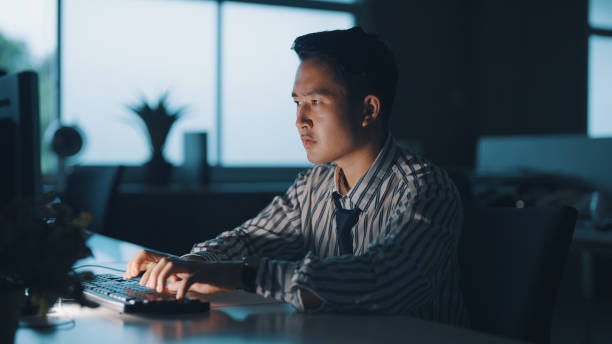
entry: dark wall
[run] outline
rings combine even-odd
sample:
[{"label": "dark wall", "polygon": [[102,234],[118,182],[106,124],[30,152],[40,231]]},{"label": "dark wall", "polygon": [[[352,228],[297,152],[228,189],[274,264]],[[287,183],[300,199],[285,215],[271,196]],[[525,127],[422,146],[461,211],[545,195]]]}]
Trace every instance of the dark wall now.
[{"label": "dark wall", "polygon": [[442,165],[473,166],[476,140],[481,135],[560,133],[586,133],[586,93],[587,41],[586,30],[587,0],[534,1],[474,0],[461,1],[449,0],[412,1],[371,0],[366,3],[368,19],[362,23],[368,30],[380,33],[396,53],[401,73],[392,126],[395,137],[421,140],[425,156]]},{"label": "dark wall", "polygon": [[283,192],[274,190],[254,192],[250,191],[214,192],[203,190],[196,187],[172,191],[163,187],[148,187],[144,185],[136,190],[126,191],[120,189],[109,212],[108,225],[104,234],[150,248],[179,255],[189,252],[194,243],[201,242],[212,238],[224,231],[231,230],[245,221],[255,216],[270,203],[274,196]]}]

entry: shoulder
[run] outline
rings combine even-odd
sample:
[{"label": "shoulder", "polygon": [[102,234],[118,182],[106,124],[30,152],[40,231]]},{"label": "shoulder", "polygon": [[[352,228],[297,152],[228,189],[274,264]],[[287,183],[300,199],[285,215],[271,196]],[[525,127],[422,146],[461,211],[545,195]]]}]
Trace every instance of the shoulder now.
[{"label": "shoulder", "polygon": [[435,197],[452,198],[458,197],[458,193],[456,187],[446,171],[430,161],[418,155],[402,149],[398,149],[396,159],[393,168],[394,172],[401,181],[402,187],[407,188],[410,192],[407,194],[411,197],[430,195]]},{"label": "shoulder", "polygon": [[[450,229],[454,236],[460,234],[463,217],[463,206],[459,192],[447,171],[421,156],[404,151],[401,151],[393,167],[394,171],[402,180],[403,195],[399,200],[394,211],[404,222],[408,222],[410,218],[419,219],[440,228]],[[412,216],[403,216],[407,214],[412,214]]]}]

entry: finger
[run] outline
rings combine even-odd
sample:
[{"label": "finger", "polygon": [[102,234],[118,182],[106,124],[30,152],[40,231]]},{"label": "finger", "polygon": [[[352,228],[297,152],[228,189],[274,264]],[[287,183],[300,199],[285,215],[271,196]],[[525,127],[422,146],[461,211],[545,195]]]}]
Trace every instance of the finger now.
[{"label": "finger", "polygon": [[131,258],[127,265],[126,270],[124,274],[124,278],[130,278],[134,277],[135,264],[138,259],[140,259],[140,255],[142,254],[142,250],[141,250]]},{"label": "finger", "polygon": [[184,294],[184,286],[188,280],[184,279],[176,283],[176,299],[179,300],[183,298]]},{"label": "finger", "polygon": [[149,276],[146,286],[151,289],[155,289],[157,281],[159,274],[165,266],[166,265],[168,264],[168,260],[165,258],[161,258],[153,268],[150,275]]},{"label": "finger", "polygon": [[178,290],[178,285],[182,279],[187,278],[184,276],[189,276],[186,274],[181,273],[177,273],[175,274],[171,274],[168,279],[168,282],[166,286],[168,291],[175,292]]},{"label": "finger", "polygon": [[184,279],[179,282],[176,297],[179,300],[184,298],[186,293],[189,289],[190,287],[193,283],[193,275],[189,277]]},{"label": "finger", "polygon": [[180,281],[175,281],[173,282],[169,282],[166,287],[169,292],[176,292],[178,289],[178,283],[179,285]]},{"label": "finger", "polygon": [[141,250],[135,259],[133,260],[132,271],[133,276],[137,276],[141,271],[148,269],[150,264],[155,262],[157,261],[151,258],[155,258],[149,254],[149,252],[145,250]]},{"label": "finger", "polygon": [[132,258],[128,264],[128,268],[126,270],[127,277],[130,278],[136,277],[141,271],[145,270],[148,264],[153,263],[157,261],[156,255],[151,254],[145,250],[141,250]]},{"label": "finger", "polygon": [[156,288],[157,292],[161,292],[160,293],[164,291],[166,285],[166,281],[175,266],[172,261],[168,261],[162,269],[157,278],[157,283]]},{"label": "finger", "polygon": [[152,269],[152,265],[150,268],[148,268],[142,276],[139,282],[139,284],[143,286],[146,285],[147,282]]}]

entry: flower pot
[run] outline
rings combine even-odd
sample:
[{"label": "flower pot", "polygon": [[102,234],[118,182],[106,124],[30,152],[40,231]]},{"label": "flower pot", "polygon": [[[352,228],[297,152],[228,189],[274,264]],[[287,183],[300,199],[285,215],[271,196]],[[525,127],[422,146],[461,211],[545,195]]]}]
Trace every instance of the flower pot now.
[{"label": "flower pot", "polygon": [[15,289],[17,290],[0,290],[0,304],[4,306],[0,312],[0,343],[14,343],[15,333],[18,325],[18,321],[20,314],[20,310],[24,301],[24,294],[23,290]]}]

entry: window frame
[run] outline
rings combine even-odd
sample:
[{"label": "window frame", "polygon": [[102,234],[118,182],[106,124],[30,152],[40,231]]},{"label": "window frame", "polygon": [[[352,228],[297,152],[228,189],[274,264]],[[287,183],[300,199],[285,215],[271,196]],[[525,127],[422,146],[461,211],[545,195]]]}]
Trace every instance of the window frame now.
[{"label": "window frame", "polygon": [[612,38],[612,28],[609,29],[597,27],[593,27],[591,24],[590,19],[591,0],[587,0],[587,21],[587,37],[586,42],[587,68],[586,75],[587,83],[587,87],[586,116],[586,122],[587,120],[586,129],[586,134],[590,137],[589,127],[590,117],[591,115],[589,105],[590,90],[588,85],[590,81],[589,79],[592,66],[591,67],[590,60],[590,42],[592,37],[605,37]]}]

